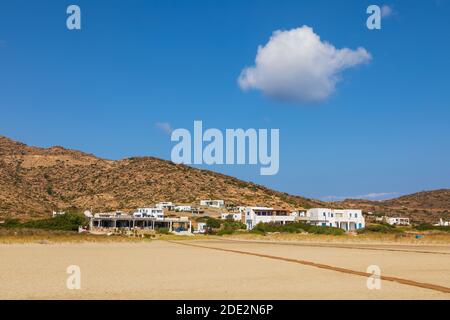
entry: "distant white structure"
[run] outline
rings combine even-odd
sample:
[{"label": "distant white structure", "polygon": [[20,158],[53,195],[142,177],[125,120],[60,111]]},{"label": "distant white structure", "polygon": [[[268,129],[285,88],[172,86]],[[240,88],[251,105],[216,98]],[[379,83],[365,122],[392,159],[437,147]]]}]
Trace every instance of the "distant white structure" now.
[{"label": "distant white structure", "polygon": [[63,211],[54,211],[53,210],[52,215],[53,218],[59,216],[65,215],[65,212]]},{"label": "distant white structure", "polygon": [[444,221],[441,217],[439,221],[436,225],[435,223],[435,226],[450,226],[450,221]]},{"label": "distant white structure", "polygon": [[125,217],[131,217],[131,216],[121,211],[116,211],[114,212],[98,213],[94,214],[94,218],[108,218]]},{"label": "distant white structure", "polygon": [[340,228],[344,230],[349,231],[361,229],[365,227],[365,219],[362,213],[362,210],[351,209],[345,210],[336,209],[320,208],[313,208],[304,213],[299,213],[298,221],[303,221],[310,224],[318,226],[324,226]]},{"label": "distant white structure", "polygon": [[155,207],[162,210],[164,209],[172,211],[173,209],[174,211],[175,205],[171,202],[160,202],[156,204]]},{"label": "distant white structure", "polygon": [[401,225],[406,226],[410,225],[410,220],[409,218],[399,217],[384,217],[384,221],[389,224],[392,225]]},{"label": "distant white structure", "polygon": [[155,218],[159,220],[163,220],[164,218],[164,214],[163,209],[155,207],[156,208],[139,208],[133,213],[133,217],[138,218],[144,218],[148,217],[151,218]]},{"label": "distant white structure", "polygon": [[224,208],[225,206],[224,200],[213,200],[207,199],[209,200],[201,200],[200,203],[201,206],[205,206],[217,208]]},{"label": "distant white structure", "polygon": [[192,206],[184,205],[179,205],[174,207],[174,210],[178,212],[191,212],[192,210]]},{"label": "distant white structure", "polygon": [[222,213],[221,215],[221,219],[224,220],[231,219],[235,221],[241,221],[242,219],[242,214],[240,213]]},{"label": "distant white structure", "polygon": [[277,209],[266,207],[246,207],[244,214],[246,215],[244,220],[248,230],[253,229],[259,222],[266,223],[274,223],[283,224],[295,222],[296,218],[296,214],[292,214],[287,210],[281,209]]}]

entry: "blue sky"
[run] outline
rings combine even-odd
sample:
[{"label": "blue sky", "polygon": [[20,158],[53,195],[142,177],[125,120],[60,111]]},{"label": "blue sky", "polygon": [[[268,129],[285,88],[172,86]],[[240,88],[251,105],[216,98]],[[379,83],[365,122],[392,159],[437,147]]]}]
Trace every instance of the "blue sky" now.
[{"label": "blue sky", "polygon": [[[294,194],[325,199],[368,195],[372,198],[450,187],[450,40],[450,0],[438,0],[374,2],[370,1],[248,1],[162,1],[1,1],[0,9],[0,134],[32,145],[45,146],[58,145],[78,149],[111,159],[140,155],[149,155],[167,159],[174,144],[157,123],[168,123],[173,128],[192,128],[194,120],[202,120],[205,128],[280,128],[280,172],[274,176],[259,176],[259,166],[217,166],[208,168]],[[258,46],[267,44],[274,31],[295,29],[304,25],[311,27],[317,35],[337,48],[364,48],[373,57],[369,62],[344,70],[333,94],[319,102],[288,102],[270,97],[258,90],[242,91],[237,82],[242,69],[253,65]],[[365,25],[367,17],[366,9],[369,4],[387,5],[393,12],[382,19],[382,30],[368,30]],[[82,14],[82,30],[70,31],[66,28],[66,7],[71,4],[79,4]]]}]

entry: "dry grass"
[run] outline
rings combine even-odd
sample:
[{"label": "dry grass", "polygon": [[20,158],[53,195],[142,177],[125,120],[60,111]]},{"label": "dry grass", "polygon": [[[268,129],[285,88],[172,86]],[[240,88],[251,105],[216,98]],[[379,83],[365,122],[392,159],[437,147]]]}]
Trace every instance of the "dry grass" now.
[{"label": "dry grass", "polygon": [[335,236],[311,234],[299,234],[277,233],[263,235],[248,233],[244,233],[240,234],[236,234],[220,237],[226,239],[253,240],[276,241],[292,241],[303,242],[326,243],[342,243],[393,244],[412,244],[416,245],[427,244],[450,244],[450,234],[434,233],[425,234],[423,238],[417,239],[411,234],[407,234],[401,237],[391,234],[379,234],[375,233],[359,235],[347,235]]},{"label": "dry grass", "polygon": [[274,233],[263,235],[251,233],[238,233],[230,235],[217,236],[197,234],[193,235],[155,234],[145,238],[123,235],[105,235],[79,234],[74,232],[60,231],[52,231],[33,229],[4,229],[0,228],[0,244],[27,243],[40,243],[44,244],[53,243],[72,243],[95,242],[138,242],[154,240],[174,240],[178,241],[191,240],[208,240],[221,239],[225,240],[229,239],[246,240],[277,241],[315,243],[330,243],[337,244],[341,243],[352,244],[399,244],[428,245],[432,244],[441,245],[450,245],[450,234],[435,232],[431,232],[423,233],[423,237],[417,240],[413,233],[406,233],[401,236],[390,234],[372,233],[357,235],[342,235],[338,236],[300,233],[295,234],[287,233]]},{"label": "dry grass", "polygon": [[35,243],[43,244],[62,243],[73,243],[96,242],[136,242],[149,241],[149,239],[114,235],[114,236],[101,235],[83,234],[72,232],[54,231],[23,229],[0,229],[0,244]]}]

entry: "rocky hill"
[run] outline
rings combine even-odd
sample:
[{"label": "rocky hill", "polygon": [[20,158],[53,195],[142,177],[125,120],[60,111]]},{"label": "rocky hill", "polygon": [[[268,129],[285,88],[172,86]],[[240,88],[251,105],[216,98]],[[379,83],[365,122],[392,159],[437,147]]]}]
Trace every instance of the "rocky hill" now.
[{"label": "rocky hill", "polygon": [[49,148],[32,147],[5,137],[0,136],[0,217],[19,217],[24,219],[49,215],[52,210],[64,210],[69,208],[90,209],[97,211],[123,210],[130,211],[143,206],[150,206],[159,201],[170,201],[189,204],[198,204],[200,199],[217,198],[238,205],[264,205],[289,209],[297,209],[314,207],[357,208],[380,214],[387,215],[406,216],[418,221],[435,222],[440,218],[450,219],[450,189],[422,192],[384,201],[354,200],[350,199],[340,202],[328,203],[275,191],[254,183],[242,181],[232,177],[206,170],[202,170],[151,157],[137,157],[114,161],[99,158],[93,155],[57,146]]},{"label": "rocky hill", "polygon": [[435,223],[441,218],[446,220],[450,220],[450,189],[440,189],[442,190],[425,191],[403,196],[393,199],[381,201],[373,201],[348,199],[338,203],[334,203],[333,205],[342,207],[359,208],[367,212],[371,212],[391,216],[400,216],[409,217],[417,221],[421,221]]}]

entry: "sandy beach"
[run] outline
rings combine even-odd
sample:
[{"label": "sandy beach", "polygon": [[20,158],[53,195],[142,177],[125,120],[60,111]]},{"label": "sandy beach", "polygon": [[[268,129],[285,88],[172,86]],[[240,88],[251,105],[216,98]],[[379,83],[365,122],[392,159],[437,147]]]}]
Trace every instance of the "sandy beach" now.
[{"label": "sandy beach", "polygon": [[[450,247],[442,245],[415,246],[411,245],[367,245],[347,244],[343,246],[286,243],[280,242],[267,243],[220,240],[184,241],[177,242],[153,241],[138,243],[72,243],[50,244],[0,244],[0,299],[450,299],[450,294],[432,287],[450,288]],[[424,284],[425,287],[404,284],[393,281],[381,280],[381,289],[368,290],[366,283],[368,277],[334,270],[335,267],[356,272],[366,272],[368,265],[379,265],[383,276],[389,276]],[[65,284],[69,275],[65,272],[70,265],[79,266],[81,271],[81,289],[69,290]],[[298,261],[328,265],[330,269],[294,262]]]}]

